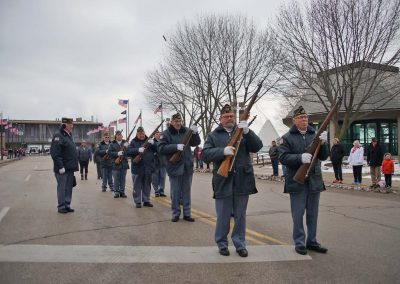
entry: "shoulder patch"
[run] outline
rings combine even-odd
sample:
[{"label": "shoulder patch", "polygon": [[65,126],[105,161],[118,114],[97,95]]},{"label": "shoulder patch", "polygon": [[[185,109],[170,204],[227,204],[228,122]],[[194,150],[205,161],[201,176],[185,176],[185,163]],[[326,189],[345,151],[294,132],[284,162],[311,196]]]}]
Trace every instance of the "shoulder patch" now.
[{"label": "shoulder patch", "polygon": [[54,140],[55,141],[59,141],[61,139],[59,137],[55,137]]}]

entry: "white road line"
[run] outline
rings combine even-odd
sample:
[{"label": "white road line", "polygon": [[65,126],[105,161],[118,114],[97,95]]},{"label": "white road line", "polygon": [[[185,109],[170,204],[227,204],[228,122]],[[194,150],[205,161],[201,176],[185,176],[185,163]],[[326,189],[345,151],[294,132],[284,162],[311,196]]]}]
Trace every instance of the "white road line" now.
[{"label": "white road line", "polygon": [[249,255],[246,259],[237,255],[233,247],[231,256],[226,257],[219,255],[216,247],[194,247],[172,246],[99,246],[75,245],[0,245],[0,262],[32,262],[39,263],[43,262],[70,263],[231,263],[254,262],[288,261],[305,260],[312,260],[309,255],[300,255],[296,253],[293,246],[274,245],[258,246],[248,246]]},{"label": "white road line", "polygon": [[1,221],[7,213],[9,211],[10,207],[4,207],[0,212],[0,223]]},{"label": "white road line", "polygon": [[31,174],[29,174],[25,179],[25,181],[29,181],[30,177],[31,179]]}]

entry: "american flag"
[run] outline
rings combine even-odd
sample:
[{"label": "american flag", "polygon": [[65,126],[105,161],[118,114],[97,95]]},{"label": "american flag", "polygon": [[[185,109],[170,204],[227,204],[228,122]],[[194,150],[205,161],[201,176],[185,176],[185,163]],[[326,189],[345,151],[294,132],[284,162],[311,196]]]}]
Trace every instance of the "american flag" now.
[{"label": "american flag", "polygon": [[0,125],[7,125],[8,123],[7,119],[3,119],[0,121]]},{"label": "american flag", "polygon": [[113,121],[112,120],[109,124],[110,128],[112,126],[116,126],[117,124],[117,120]]},{"label": "american flag", "polygon": [[126,118],[120,118],[122,119],[118,119],[118,123],[121,124],[126,123]]},{"label": "american flag", "polygon": [[162,110],[162,103],[154,110],[154,114],[158,113],[156,112],[161,112]]},{"label": "american flag", "polygon": [[134,124],[137,124],[139,120],[140,118],[141,120],[141,112],[135,121]]},{"label": "american flag", "polygon": [[6,126],[5,124],[5,129],[8,129],[12,127],[12,123],[10,121]]},{"label": "american flag", "polygon": [[125,100],[119,99],[118,104],[123,107],[126,108],[127,108],[129,100]]}]

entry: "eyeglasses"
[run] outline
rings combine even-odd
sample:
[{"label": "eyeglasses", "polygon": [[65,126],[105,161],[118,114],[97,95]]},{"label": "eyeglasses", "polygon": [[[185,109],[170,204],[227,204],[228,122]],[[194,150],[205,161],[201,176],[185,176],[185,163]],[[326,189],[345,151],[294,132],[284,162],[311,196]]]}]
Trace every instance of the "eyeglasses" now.
[{"label": "eyeglasses", "polygon": [[104,136],[104,138],[110,138],[110,136]]},{"label": "eyeglasses", "polygon": [[236,117],[233,115],[223,115],[220,117],[230,119]]}]

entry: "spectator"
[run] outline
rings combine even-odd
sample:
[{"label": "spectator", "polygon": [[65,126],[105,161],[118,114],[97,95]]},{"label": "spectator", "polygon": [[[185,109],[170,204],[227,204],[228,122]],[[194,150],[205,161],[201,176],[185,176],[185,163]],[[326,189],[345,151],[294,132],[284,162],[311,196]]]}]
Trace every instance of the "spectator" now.
[{"label": "spectator", "polygon": [[83,171],[85,172],[85,180],[87,180],[88,171],[88,167],[89,161],[92,161],[92,156],[91,149],[88,148],[86,143],[87,142],[83,140],[78,150],[78,157],[80,168],[81,180],[84,180]]},{"label": "spectator", "polygon": [[381,172],[380,174],[383,158],[384,152],[382,148],[377,139],[377,138],[373,137],[371,142],[367,149],[367,162],[370,167],[371,180],[372,184],[370,186],[371,190],[379,187],[379,184],[378,184],[381,179]]},{"label": "spectator", "polygon": [[273,170],[273,176],[278,176],[278,166],[279,162],[278,158],[279,154],[278,146],[277,146],[275,141],[272,141],[272,144],[269,149],[269,155],[270,157]]},{"label": "spectator", "polygon": [[345,151],[338,138],[334,138],[333,143],[334,145],[332,146],[330,155],[335,175],[335,179],[332,183],[341,183],[343,182],[342,171],[342,160],[345,154]]},{"label": "spectator", "polygon": [[362,168],[364,161],[364,150],[362,146],[360,144],[358,139],[353,142],[353,146],[350,152],[350,154],[348,160],[349,164],[353,166],[353,171],[354,181],[352,184],[358,185],[361,184],[362,178]]},{"label": "spectator", "polygon": [[385,155],[385,159],[383,160],[382,167],[382,171],[385,177],[385,186],[387,190],[389,193],[392,185],[392,176],[394,173],[394,163],[392,159],[391,160],[391,155],[390,153],[386,153]]}]

